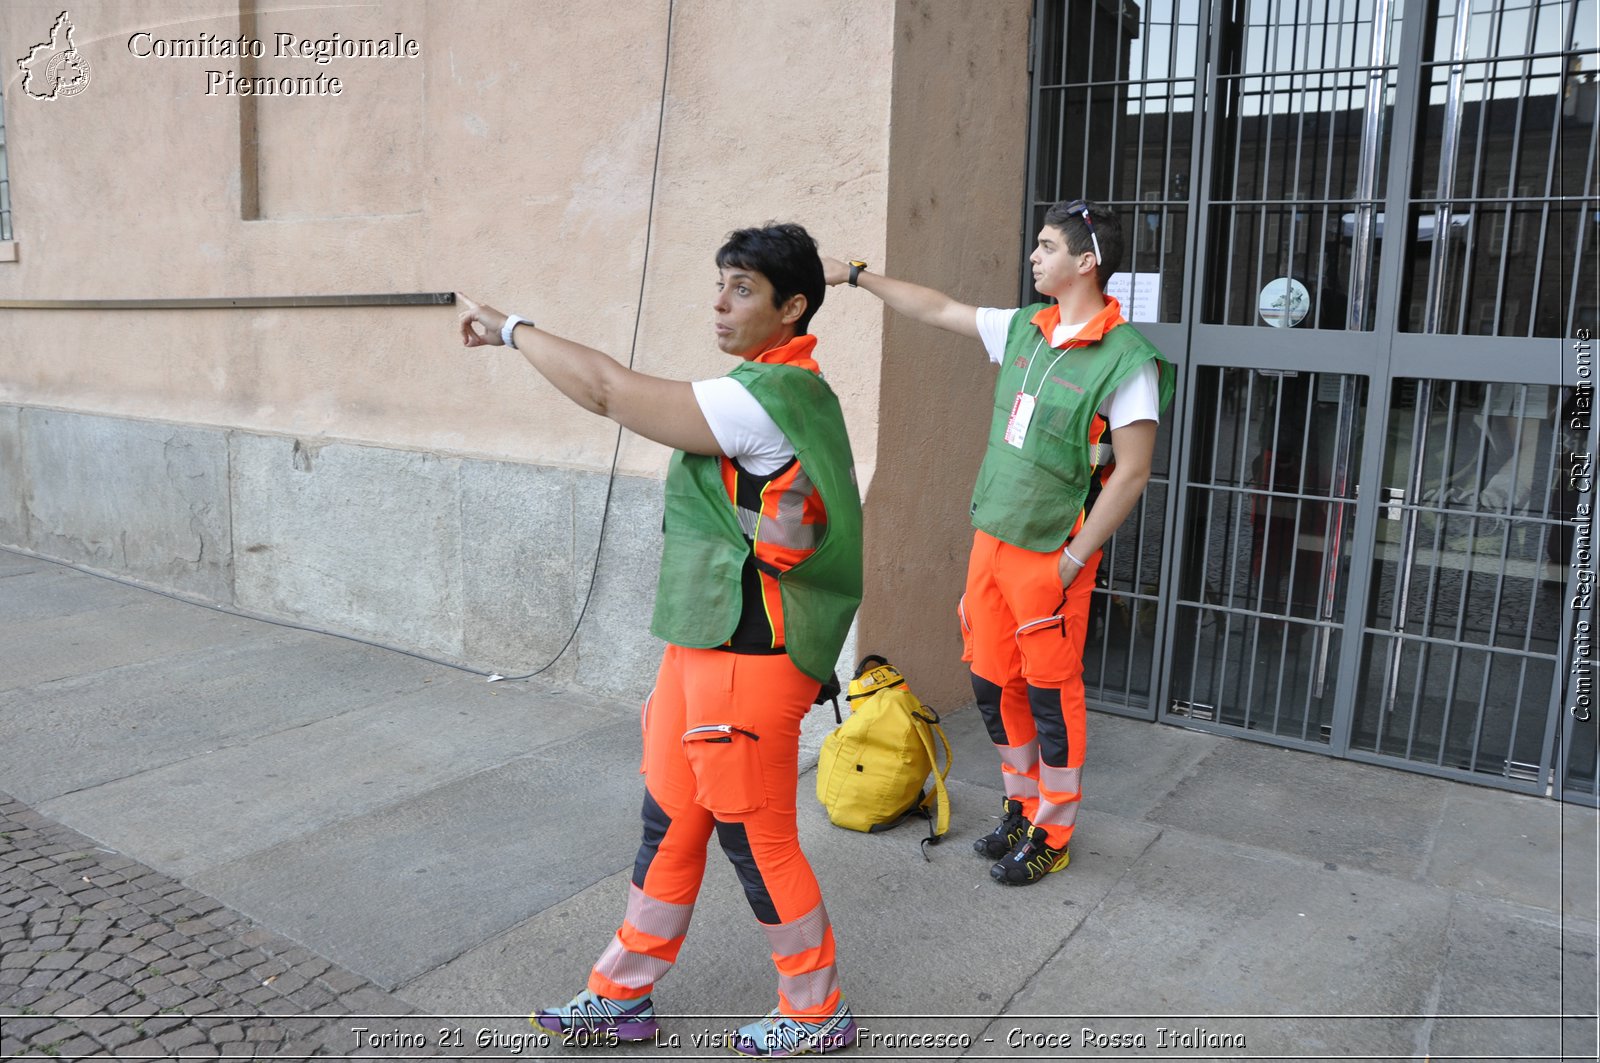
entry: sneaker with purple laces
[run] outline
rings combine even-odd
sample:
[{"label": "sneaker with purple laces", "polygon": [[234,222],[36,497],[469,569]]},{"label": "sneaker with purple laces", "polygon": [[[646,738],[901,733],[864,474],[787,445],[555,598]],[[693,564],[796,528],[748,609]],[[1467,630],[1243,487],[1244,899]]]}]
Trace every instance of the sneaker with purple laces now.
[{"label": "sneaker with purple laces", "polygon": [[847,1048],[854,1044],[857,1028],[851,1010],[842,1002],[831,1016],[814,1022],[781,1015],[776,1008],[761,1019],[739,1028],[732,1050],[742,1055],[775,1058],[814,1053],[822,1054]]},{"label": "sneaker with purple laces", "polygon": [[566,1005],[552,1009],[540,1009],[530,1016],[530,1024],[560,1035],[567,1042],[577,1044],[603,1044],[621,1041],[642,1041],[654,1039],[658,1029],[651,998],[647,996],[630,999],[606,998],[586,989]]}]

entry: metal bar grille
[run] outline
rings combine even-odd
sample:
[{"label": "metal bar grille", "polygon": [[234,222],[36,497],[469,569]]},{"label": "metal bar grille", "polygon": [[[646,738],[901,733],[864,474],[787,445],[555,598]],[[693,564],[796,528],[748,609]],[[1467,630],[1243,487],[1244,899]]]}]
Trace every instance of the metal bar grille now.
[{"label": "metal bar grille", "polygon": [[[1190,12],[1177,3],[1118,4],[1113,0],[1042,0],[1028,208],[1036,227],[1049,202],[1082,194],[1140,212],[1129,241],[1131,270],[1161,272],[1161,321],[1189,325],[1186,417],[1177,479],[1152,486],[1150,505],[1177,502],[1169,587],[1147,594],[1150,516],[1144,507],[1108,548],[1086,675],[1097,702],[1136,701],[1144,648],[1166,640],[1163,713],[1271,741],[1508,789],[1600,803],[1600,736],[1568,718],[1576,550],[1592,550],[1593,523],[1574,529],[1573,507],[1593,497],[1562,490],[1573,454],[1582,454],[1570,377],[1554,375],[1544,338],[1590,336],[1600,317],[1600,29],[1596,0],[1240,0],[1204,6],[1208,46],[1178,44]],[[1167,231],[1176,216],[1204,242],[1196,274],[1146,232]],[[1208,326],[1299,327],[1286,361],[1267,353],[1278,341]],[[1202,180],[1197,203],[1177,179],[1180,156]],[[1496,347],[1452,336],[1514,337],[1505,360]],[[1146,614],[1159,617],[1149,639],[1140,625]]]},{"label": "metal bar grille", "polygon": [[[1124,313],[1133,321],[1177,322],[1183,318],[1185,247],[1198,91],[1197,72],[1203,5],[1179,0],[1153,0],[1140,6],[1103,0],[1043,0],[1039,3],[1034,96],[1034,136],[1029,186],[1027,246],[1031,243],[1050,204],[1083,196],[1119,210],[1126,230],[1126,253],[1113,287],[1140,277],[1158,281],[1158,297],[1152,309],[1124,301]],[[1024,269],[1023,303],[1036,299]]]},{"label": "metal bar grille", "polygon": [[1158,654],[1160,579],[1164,523],[1170,479],[1168,456],[1171,450],[1170,421],[1163,420],[1158,433],[1150,482],[1135,509],[1119,531],[1106,544],[1091,603],[1084,674],[1086,697],[1098,708],[1136,711],[1140,716],[1151,703],[1162,663]]},{"label": "metal bar grille", "polygon": [[[1183,573],[1177,593],[1174,660],[1170,712],[1314,747],[1329,744],[1334,685],[1325,680],[1337,667],[1336,633],[1344,626],[1343,594],[1330,593],[1333,575],[1347,565],[1354,497],[1342,471],[1365,420],[1365,378],[1328,374],[1204,366],[1194,382],[1199,394],[1186,490],[1188,494]],[[1337,427],[1348,422],[1356,430],[1348,436]]]},{"label": "metal bar grille", "polygon": [[[1034,91],[1024,254],[1028,252],[1050,204],[1082,196],[1115,208],[1123,221],[1125,253],[1112,287],[1131,321],[1178,322],[1186,304],[1186,244],[1193,163],[1204,5],[1188,0],[1154,0],[1134,6],[1109,0],[1042,0],[1036,5]],[[1144,716],[1154,715],[1155,688],[1164,669],[1162,575],[1174,439],[1170,415],[1161,422],[1149,485],[1133,513],[1106,545],[1091,608],[1084,675],[1087,696],[1095,708]],[[1158,286],[1150,306],[1137,296],[1151,280]],[[1038,300],[1024,269],[1023,305]]]},{"label": "metal bar grille", "polygon": [[[1594,237],[1598,220],[1590,210],[1579,209],[1576,243],[1579,256],[1579,267],[1571,271],[1571,281],[1567,304],[1569,308],[1564,334],[1568,336],[1576,335],[1580,325],[1583,302],[1580,298],[1580,292],[1594,292],[1597,286],[1595,272]],[[1590,124],[1583,176],[1582,198],[1589,202],[1596,198],[1594,183],[1597,170],[1597,157],[1600,153],[1600,120]],[[1589,308],[1588,320],[1592,322],[1596,316],[1593,306]],[[1583,145],[1568,145],[1570,151]],[[1597,80],[1591,77],[1591,89]]]},{"label": "metal bar grille", "polygon": [[1294,325],[1309,329],[1370,329],[1374,278],[1372,232],[1382,224],[1376,205],[1383,200],[1386,142],[1382,136],[1399,79],[1391,30],[1400,0],[1351,0],[1318,8],[1288,0],[1245,0],[1231,18],[1232,39],[1216,77],[1220,144],[1208,208],[1214,233],[1202,310],[1204,322],[1239,325]]},{"label": "metal bar grille", "polygon": [[[1547,743],[1556,737],[1559,720],[1560,754],[1555,775],[1555,794],[1563,800],[1600,807],[1600,730],[1596,724],[1595,638],[1594,571],[1596,529],[1594,480],[1592,473],[1570,482],[1563,498],[1563,515],[1570,509],[1589,516],[1568,522],[1568,533],[1572,538],[1571,557],[1575,573],[1561,630],[1562,644],[1570,649],[1572,658],[1560,690],[1552,696]],[[1589,415],[1569,420],[1571,450],[1561,456],[1567,476],[1577,472],[1573,459],[1580,455],[1592,456],[1592,420]],[[1575,579],[1579,569],[1586,570],[1590,578],[1586,583]],[[1584,344],[1584,356],[1592,356],[1592,336]]]},{"label": "metal bar grille", "polygon": [[1542,0],[1470,5],[1463,0],[1443,10],[1420,75],[1428,89],[1419,146],[1400,325],[1405,332],[1535,338],[1570,336],[1580,327],[1594,327],[1600,305],[1595,279],[1596,145],[1600,127],[1600,49],[1596,49],[1595,0]]},{"label": "metal bar grille", "polygon": [[1570,523],[1560,515],[1563,412],[1571,401],[1571,390],[1548,385],[1404,380],[1395,388],[1389,414],[1384,495],[1351,748],[1383,757],[1432,766],[1438,773],[1476,779],[1491,776],[1507,787],[1542,794],[1548,777],[1548,705],[1564,664],[1561,628],[1571,546]]}]

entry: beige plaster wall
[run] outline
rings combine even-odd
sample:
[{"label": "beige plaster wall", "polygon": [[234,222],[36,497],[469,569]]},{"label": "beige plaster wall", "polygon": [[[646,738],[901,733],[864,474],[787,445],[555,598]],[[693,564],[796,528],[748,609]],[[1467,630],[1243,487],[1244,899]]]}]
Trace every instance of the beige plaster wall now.
[{"label": "beige plaster wall", "polygon": [[[913,0],[897,4],[885,264],[890,275],[932,286],[972,305],[1013,306],[1017,303],[1028,110],[1028,0],[968,4]],[[867,507],[867,564],[875,582],[860,612],[858,644],[864,652],[881,652],[902,666],[921,697],[939,707],[970,703],[971,687],[963,664],[956,615],[971,539],[969,499],[988,431],[994,375],[981,344],[890,314],[885,317],[881,370],[878,469]]]},{"label": "beige plaster wall", "polygon": [[[392,0],[324,8],[219,0],[79,1],[70,14],[93,80],[79,96],[45,102],[22,97],[13,58],[47,34],[61,7],[45,0],[0,4],[0,30],[17,261],[0,261],[0,300],[464,291],[626,359],[644,278],[636,368],[678,378],[718,375],[728,364],[709,342],[714,250],[731,228],[776,219],[803,222],[830,254],[856,256],[974,303],[1014,302],[1027,106],[1028,0],[681,0],[675,5],[653,220],[650,199],[668,34],[668,3],[603,0]],[[465,352],[454,339],[453,309],[78,311],[0,310],[0,403],[58,409],[589,470],[608,469],[616,428],[575,408],[509,351]],[[950,706],[969,698],[952,619],[968,542],[967,497],[980,454],[991,376],[978,345],[890,317],[866,294],[834,288],[814,324],[826,373],[844,402],[867,504],[869,585],[858,645],[900,660],[928,698]],[[271,47],[273,32],[370,38],[401,32],[421,45],[416,60],[135,58],[127,42],[139,30],[165,39],[239,35],[243,23]],[[207,93],[207,71],[341,78],[340,97],[244,99]],[[622,473],[661,476],[666,450],[629,434],[622,445]]]},{"label": "beige plaster wall", "polygon": [[[71,6],[76,44],[92,66],[91,85],[76,97],[43,102],[22,97],[12,61],[3,68],[18,262],[0,264],[0,298],[121,298],[463,290],[626,359],[639,300],[667,33],[667,3],[478,1],[261,9],[254,32],[271,50],[274,32],[372,38],[399,31],[420,42],[420,59],[260,59],[254,73],[339,76],[340,97],[208,97],[206,69],[249,70],[236,58],[135,58],[127,39],[141,29],[162,38],[241,32],[236,0],[128,4],[88,1]],[[453,310],[423,309],[108,312],[0,311],[0,401],[589,468],[608,468],[615,428],[562,400],[511,353],[465,354],[452,339]],[[675,9],[660,170],[636,367],[677,378],[718,374],[727,364],[709,341],[714,249],[729,229],[774,218],[801,220],[827,244],[866,231],[866,254],[882,253],[893,7],[842,0],[682,0]],[[816,324],[831,377],[850,411],[865,474],[875,449],[877,318],[849,319],[850,349],[833,349],[846,321],[825,312]],[[21,0],[0,6],[0,37],[8,56],[47,36],[60,5]],[[665,449],[629,436],[621,470],[655,476],[664,468]],[[243,202],[253,181],[259,188],[254,211]]]}]

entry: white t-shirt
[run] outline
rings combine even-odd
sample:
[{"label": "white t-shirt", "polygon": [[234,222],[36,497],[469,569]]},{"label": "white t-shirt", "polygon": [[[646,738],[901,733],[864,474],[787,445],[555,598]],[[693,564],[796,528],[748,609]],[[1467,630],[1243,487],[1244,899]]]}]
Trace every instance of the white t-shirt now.
[{"label": "white t-shirt", "polygon": [[[1159,370],[1155,361],[1151,360],[1130,376],[1103,401],[1099,411],[1112,431],[1137,420],[1159,421]],[[990,360],[997,365],[1004,360],[1007,335],[1016,309],[978,308],[976,314],[977,327]],[[1051,340],[1052,347],[1065,343],[1077,334],[1087,322],[1059,324]]]},{"label": "white t-shirt", "polygon": [[766,476],[777,471],[795,455],[795,450],[768,413],[739,380],[727,376],[691,382],[695,397],[712,432],[724,454],[739,461],[741,467],[752,476]]}]

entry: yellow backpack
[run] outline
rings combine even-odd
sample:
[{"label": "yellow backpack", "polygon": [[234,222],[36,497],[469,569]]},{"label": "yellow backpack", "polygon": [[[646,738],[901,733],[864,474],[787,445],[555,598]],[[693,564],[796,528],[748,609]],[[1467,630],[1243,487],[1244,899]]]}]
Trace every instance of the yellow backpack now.
[{"label": "yellow backpack", "polygon": [[[936,844],[948,830],[949,798],[945,783],[952,762],[949,743],[939,724],[940,716],[910,692],[901,673],[883,658],[875,655],[864,658],[849,686],[850,714],[823,741],[817,772],[817,796],[835,825],[867,833],[890,829],[914,812],[929,820],[930,832],[923,844]],[[933,738],[935,733],[944,747],[944,767],[940,770]],[[923,789],[930,773],[933,777],[933,788]]]}]

